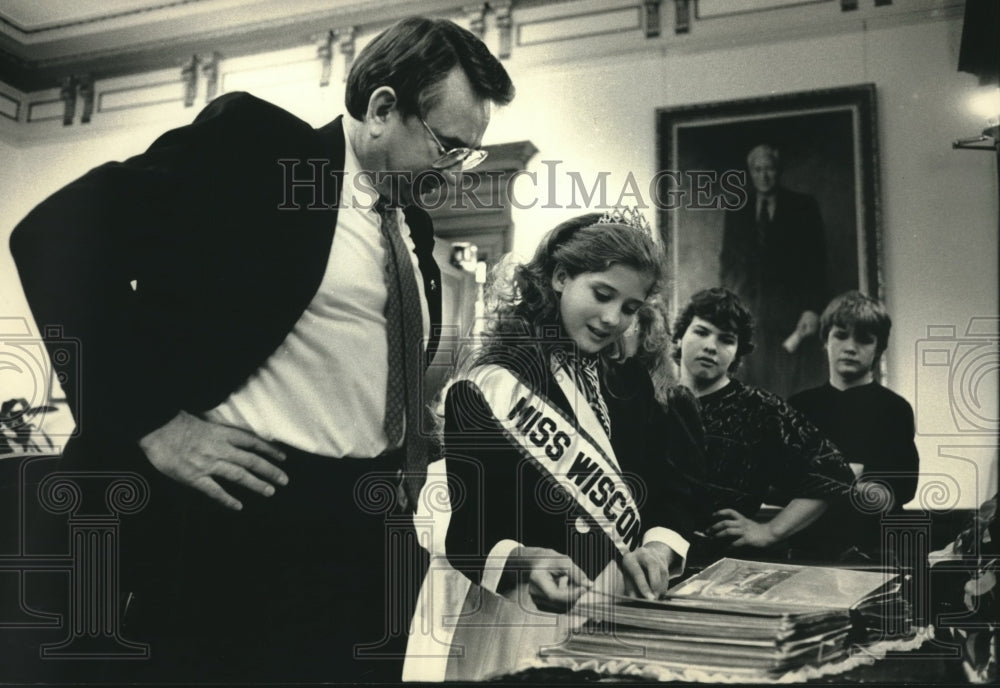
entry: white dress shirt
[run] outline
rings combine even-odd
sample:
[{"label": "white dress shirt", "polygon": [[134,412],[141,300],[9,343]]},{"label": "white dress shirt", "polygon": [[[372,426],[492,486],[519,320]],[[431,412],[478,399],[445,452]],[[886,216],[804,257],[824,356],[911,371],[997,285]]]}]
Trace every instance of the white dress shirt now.
[{"label": "white dress shirt", "polygon": [[[390,448],[383,429],[388,368],[384,309],[387,296],[384,273],[385,252],[380,240],[380,219],[365,185],[356,184],[361,167],[345,132],[345,173],[334,238],[321,286],[282,344],[245,383],[206,416],[209,420],[249,430],[267,441],[277,441],[304,451],[330,457],[375,457]],[[430,330],[429,315],[413,245],[402,211],[397,209],[399,229],[408,248],[419,290],[425,338]]]}]

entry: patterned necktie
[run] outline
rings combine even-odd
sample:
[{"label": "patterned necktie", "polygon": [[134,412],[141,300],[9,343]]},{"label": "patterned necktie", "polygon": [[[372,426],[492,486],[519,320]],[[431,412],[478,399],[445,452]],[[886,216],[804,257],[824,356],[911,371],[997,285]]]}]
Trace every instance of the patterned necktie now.
[{"label": "patterned necktie", "polygon": [[586,394],[590,405],[604,428],[609,440],[611,436],[610,418],[607,406],[600,389],[597,357],[581,357],[581,368],[586,384],[584,384]]},{"label": "patterned necktie", "polygon": [[401,500],[403,509],[415,509],[419,493],[425,479],[428,456],[428,446],[420,431],[422,418],[421,369],[424,357],[422,313],[419,293],[408,249],[400,234],[396,210],[380,198],[376,206],[380,219],[381,242],[385,253],[384,267],[387,295],[385,311],[388,358],[388,370],[384,429],[391,449],[403,438],[405,454],[402,470],[403,475]]},{"label": "patterned necktie", "polygon": [[758,213],[755,226],[758,245],[763,247],[766,243],[769,229],[772,222],[770,200],[765,198],[759,198],[758,203]]}]

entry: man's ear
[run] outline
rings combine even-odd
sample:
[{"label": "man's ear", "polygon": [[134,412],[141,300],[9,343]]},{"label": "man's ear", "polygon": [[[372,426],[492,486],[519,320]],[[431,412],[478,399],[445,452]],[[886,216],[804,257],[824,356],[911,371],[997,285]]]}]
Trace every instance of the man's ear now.
[{"label": "man's ear", "polygon": [[381,86],[372,93],[369,99],[365,118],[373,132],[380,132],[382,127],[386,125],[393,112],[398,112],[397,106],[398,100],[393,88],[389,86]]},{"label": "man's ear", "polygon": [[551,280],[551,285],[554,291],[561,294],[569,277],[568,273],[563,266],[557,266],[554,271]]}]

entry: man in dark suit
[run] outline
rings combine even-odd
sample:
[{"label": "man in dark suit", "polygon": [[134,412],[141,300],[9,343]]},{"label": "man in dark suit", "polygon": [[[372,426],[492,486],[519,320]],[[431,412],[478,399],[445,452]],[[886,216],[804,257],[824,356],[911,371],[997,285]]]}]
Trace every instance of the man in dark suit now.
[{"label": "man in dark suit", "polygon": [[779,151],[771,145],[762,144],[749,151],[747,162],[752,188],[748,202],[740,209],[726,213],[720,263],[720,283],[740,296],[759,324],[754,354],[745,360],[740,377],[744,382],[765,388],[783,397],[824,379],[824,360],[817,339],[819,316],[827,298],[824,231],[818,204],[813,197],[780,186],[781,163]]},{"label": "man in dark suit", "polygon": [[123,586],[135,595],[124,619],[130,639],[150,641],[154,660],[140,677],[222,680],[398,680],[411,593],[387,582],[420,567],[417,547],[404,557],[387,555],[388,530],[406,534],[431,448],[420,434],[419,378],[436,345],[433,333],[441,318],[440,273],[432,257],[433,237],[430,216],[414,205],[421,173],[456,171],[477,164],[492,104],[508,104],[514,89],[505,70],[476,36],[448,21],[412,18],[385,30],[360,53],[347,80],[347,116],[316,130],[289,113],[247,94],[231,93],[212,102],[190,125],[167,132],[140,156],[99,166],[44,201],[14,230],[10,245],[38,326],[55,325],[80,342],[80,382],[65,385],[80,431],[63,453],[65,468],[138,471],[150,484],[150,504],[122,536]]}]

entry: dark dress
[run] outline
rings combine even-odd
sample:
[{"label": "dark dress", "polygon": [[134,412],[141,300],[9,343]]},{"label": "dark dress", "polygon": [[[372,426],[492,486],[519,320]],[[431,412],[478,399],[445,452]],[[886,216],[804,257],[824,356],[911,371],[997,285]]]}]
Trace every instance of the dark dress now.
[{"label": "dark dress", "polygon": [[[444,445],[450,483],[458,482],[446,543],[449,564],[479,584],[488,553],[501,540],[513,540],[525,546],[550,548],[569,555],[592,579],[612,560],[620,560],[621,555],[601,529],[594,527],[581,533],[580,523],[587,520],[587,513],[572,499],[554,488],[554,481],[508,440],[477,385],[466,379],[453,384],[446,395]],[[677,406],[666,412],[655,401],[649,376],[633,359],[622,364],[609,364],[601,377],[601,389],[611,420],[611,444],[639,509],[644,533],[654,525],[671,529],[688,539],[692,538],[694,505],[673,462],[665,459],[668,454],[680,462],[692,462],[691,453],[697,452],[697,417],[685,417]],[[576,414],[546,365],[520,365],[511,354],[506,367],[543,394],[571,419]]]},{"label": "dark dress", "polygon": [[779,397],[764,390],[744,385],[734,378],[725,388],[698,398],[704,428],[707,453],[706,477],[710,512],[729,507],[752,519],[764,503],[784,506],[795,497],[845,501],[854,478],[850,468],[836,447],[812,424]]},{"label": "dark dress", "polygon": [[[915,428],[913,410],[909,403],[899,395],[874,382],[845,390],[838,390],[828,383],[799,393],[789,399],[789,404],[800,411],[837,444],[848,461],[865,465],[862,477],[876,479],[889,487],[893,494],[893,502],[887,513],[900,513],[903,505],[915,497],[919,471],[919,456],[914,441]],[[853,532],[856,537],[844,539],[840,544],[843,549],[853,545],[870,554],[878,552],[880,539],[879,514],[865,516],[856,509],[848,509],[845,513],[833,512],[827,514],[801,534],[815,541],[835,542],[835,536]],[[853,524],[850,529],[844,528],[842,519],[847,519]]]}]

